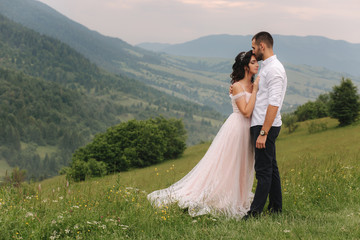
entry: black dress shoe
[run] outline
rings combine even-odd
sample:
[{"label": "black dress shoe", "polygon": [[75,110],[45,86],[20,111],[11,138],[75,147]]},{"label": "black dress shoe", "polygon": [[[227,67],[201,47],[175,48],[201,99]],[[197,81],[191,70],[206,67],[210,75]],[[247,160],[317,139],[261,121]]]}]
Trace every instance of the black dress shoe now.
[{"label": "black dress shoe", "polygon": [[254,211],[250,211],[241,219],[245,221],[246,221],[250,219],[251,218],[258,218],[260,214],[258,212]]},{"label": "black dress shoe", "polygon": [[267,210],[270,212],[268,213],[272,215],[273,213],[274,215],[281,214],[282,213],[282,209],[275,209],[271,208]]}]

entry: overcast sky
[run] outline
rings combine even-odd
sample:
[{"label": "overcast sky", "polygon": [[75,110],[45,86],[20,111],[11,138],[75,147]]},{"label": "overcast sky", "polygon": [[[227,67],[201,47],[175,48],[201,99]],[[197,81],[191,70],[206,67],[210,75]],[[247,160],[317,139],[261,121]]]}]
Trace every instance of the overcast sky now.
[{"label": "overcast sky", "polygon": [[249,0],[245,1],[239,0],[39,0],[73,20],[105,35],[119,38],[133,45],[144,42],[179,43],[189,41],[204,36],[215,34],[252,35],[259,31],[265,30],[273,34],[305,36],[312,35],[324,36],[336,40],[343,40],[354,43],[360,43],[360,0]]}]

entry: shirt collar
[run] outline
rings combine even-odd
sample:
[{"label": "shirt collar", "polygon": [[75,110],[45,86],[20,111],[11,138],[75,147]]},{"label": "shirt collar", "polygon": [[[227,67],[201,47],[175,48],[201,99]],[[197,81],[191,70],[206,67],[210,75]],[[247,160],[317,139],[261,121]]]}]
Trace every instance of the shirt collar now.
[{"label": "shirt collar", "polygon": [[276,55],[274,55],[268,58],[262,62],[262,67],[264,67],[270,63],[271,62],[277,59]]}]

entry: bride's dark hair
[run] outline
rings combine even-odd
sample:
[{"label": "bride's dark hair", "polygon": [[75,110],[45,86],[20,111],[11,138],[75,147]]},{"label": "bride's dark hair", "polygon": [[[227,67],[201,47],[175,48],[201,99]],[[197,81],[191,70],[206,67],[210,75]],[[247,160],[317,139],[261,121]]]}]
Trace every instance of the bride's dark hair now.
[{"label": "bride's dark hair", "polygon": [[[233,71],[230,75],[231,79],[231,84],[232,84],[244,78],[245,76],[245,67],[249,67],[248,66],[250,62],[252,54],[253,56],[252,50],[251,50],[247,52],[242,52],[237,55],[235,59],[235,62],[232,67]],[[254,77],[253,75],[251,80],[252,82],[254,81]]]}]

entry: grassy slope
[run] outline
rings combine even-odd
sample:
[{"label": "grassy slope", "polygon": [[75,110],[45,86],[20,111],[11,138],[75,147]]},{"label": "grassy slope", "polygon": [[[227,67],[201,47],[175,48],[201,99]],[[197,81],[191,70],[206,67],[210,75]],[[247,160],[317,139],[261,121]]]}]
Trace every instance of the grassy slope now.
[{"label": "grassy slope", "polygon": [[[201,158],[209,146],[209,142],[188,148],[182,158],[154,166],[113,175],[98,179],[93,179],[80,183],[75,183],[66,188],[66,179],[61,176],[41,182],[42,191],[37,190],[38,183],[24,188],[29,193],[27,198],[15,194],[11,198],[8,192],[1,191],[2,211],[8,213],[0,217],[0,222],[5,223],[0,229],[8,237],[16,236],[31,237],[49,237],[54,234],[63,237],[69,236],[73,238],[80,236],[87,239],[184,239],[325,239],[355,239],[360,237],[359,225],[360,221],[359,187],[360,151],[356,140],[360,138],[360,124],[343,128],[336,128],[336,121],[329,119],[322,119],[328,123],[329,130],[311,135],[307,133],[307,123],[302,123],[295,133],[289,134],[283,129],[277,143],[278,159],[283,188],[284,213],[279,216],[265,215],[260,219],[246,222],[224,219],[220,217],[205,216],[193,218],[175,206],[167,206],[163,209],[153,209],[146,200],[146,192],[168,186],[186,174]],[[13,223],[19,224],[14,230],[9,230]],[[28,212],[37,216],[23,218]],[[141,190],[125,189],[130,186]]]}]

